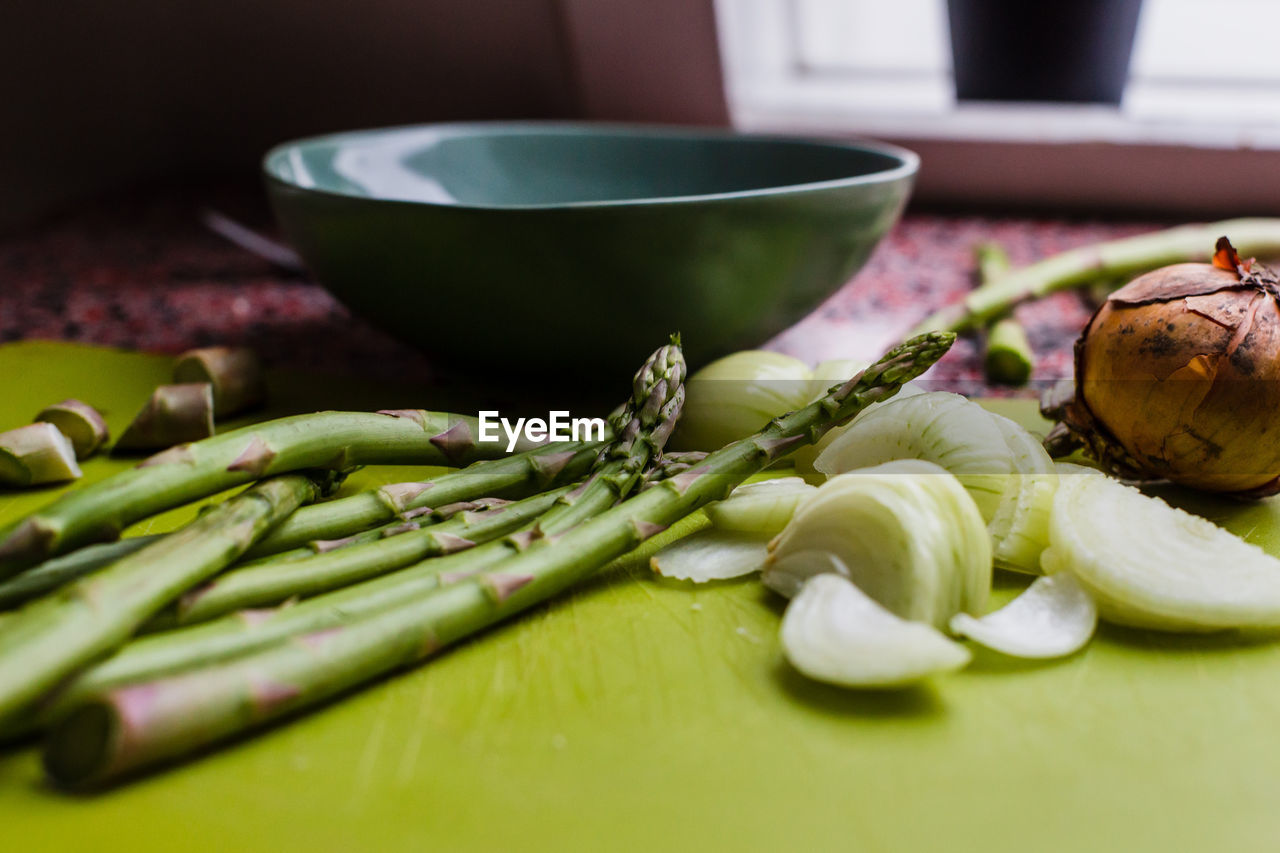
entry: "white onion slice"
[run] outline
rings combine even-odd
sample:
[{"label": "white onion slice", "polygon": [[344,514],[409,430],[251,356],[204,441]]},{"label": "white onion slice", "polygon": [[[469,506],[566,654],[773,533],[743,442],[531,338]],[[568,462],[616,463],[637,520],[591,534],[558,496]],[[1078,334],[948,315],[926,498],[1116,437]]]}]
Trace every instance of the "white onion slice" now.
[{"label": "white onion slice", "polygon": [[762,581],[783,595],[794,595],[807,576],[832,571],[830,559],[822,556],[825,552],[837,557],[847,576],[877,602],[901,617],[945,628],[958,611],[983,612],[991,584],[991,541],[974,501],[956,478],[935,464],[915,459],[902,459],[832,477],[800,506],[791,522],[770,545],[771,554]]},{"label": "white onion slice", "polygon": [[1173,631],[1208,631],[1240,627],[1280,627],[1280,560],[1205,519],[1180,510],[1109,477],[1083,474],[1061,477],[1050,521],[1050,545],[1041,558],[1046,573],[1070,571],[1094,598],[1103,619],[1122,625]]},{"label": "white onion slice", "polygon": [[829,572],[811,577],[786,609],[779,636],[785,656],[795,668],[810,678],[836,685],[865,688],[890,688],[908,686],[932,675],[960,669],[970,661],[970,652],[927,624],[906,621],[886,610],[845,578]]},{"label": "white onion slice", "polygon": [[815,469],[828,477],[892,460],[915,458],[935,463],[954,474],[971,494],[986,522],[992,521],[999,507],[1009,476],[1015,470],[1011,450],[1000,428],[987,410],[959,395],[945,392],[928,392],[914,396],[895,398],[859,417],[820,453],[814,463]]},{"label": "white onion slice", "polygon": [[1095,631],[1097,620],[1097,609],[1092,599],[1076,579],[1067,572],[1038,578],[1023,592],[1003,607],[980,618],[961,613],[952,618],[950,626],[953,633],[967,637],[986,647],[1011,656],[1036,659],[1060,657],[1072,654],[1085,646]]},{"label": "white onion slice", "polygon": [[800,477],[787,477],[746,484],[738,487],[724,500],[708,505],[704,511],[714,527],[726,530],[733,530],[770,537],[780,532],[790,520],[799,504],[816,491],[816,487],[808,484]]},{"label": "white onion slice", "polygon": [[736,578],[760,570],[766,561],[768,537],[710,528],[679,539],[658,551],[650,560],[650,568],[662,577],[699,583]]}]

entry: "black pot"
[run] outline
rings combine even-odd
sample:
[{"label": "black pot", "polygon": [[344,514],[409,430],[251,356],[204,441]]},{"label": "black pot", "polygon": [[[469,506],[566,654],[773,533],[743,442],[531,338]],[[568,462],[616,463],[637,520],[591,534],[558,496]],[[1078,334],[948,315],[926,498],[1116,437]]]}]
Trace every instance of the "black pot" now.
[{"label": "black pot", "polygon": [[949,18],[957,99],[963,100],[1056,101],[1119,104],[1127,78],[1141,0],[948,0]]}]

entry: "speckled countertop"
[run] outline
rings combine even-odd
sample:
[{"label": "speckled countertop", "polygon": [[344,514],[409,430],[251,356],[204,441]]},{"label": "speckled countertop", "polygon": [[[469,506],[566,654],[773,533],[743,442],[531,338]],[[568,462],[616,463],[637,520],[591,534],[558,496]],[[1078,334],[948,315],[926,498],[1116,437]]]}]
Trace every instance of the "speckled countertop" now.
[{"label": "speckled countertop", "polygon": [[[212,206],[257,227],[270,227],[255,189],[201,186],[137,191],[81,205],[34,226],[0,237],[0,343],[40,337],[170,353],[210,343],[242,343],[254,347],[269,363],[281,367],[424,382],[433,378],[431,361],[355,317],[303,274],[284,271],[225,241],[201,225],[200,210]],[[868,265],[815,313],[768,344],[811,361],[837,357],[870,357],[930,310],[957,299],[973,285],[972,245],[992,239],[1003,244],[1017,266],[1071,247],[1152,229],[1156,223],[909,213],[878,248]],[[1018,310],[1037,353],[1036,380],[1070,375],[1070,346],[1090,311],[1076,294],[1058,294]],[[930,376],[946,386],[968,393],[984,392],[975,343],[962,340]]]}]

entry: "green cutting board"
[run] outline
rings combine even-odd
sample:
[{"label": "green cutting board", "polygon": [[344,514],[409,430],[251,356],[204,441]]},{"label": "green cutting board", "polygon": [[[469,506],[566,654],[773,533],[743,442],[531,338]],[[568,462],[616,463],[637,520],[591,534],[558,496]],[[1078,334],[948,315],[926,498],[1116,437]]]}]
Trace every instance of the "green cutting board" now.
[{"label": "green cutting board", "polygon": [[[1050,664],[1020,664],[981,654],[969,669],[917,690],[883,694],[846,692],[805,681],[782,661],[776,636],[782,603],[752,580],[692,589],[656,581],[645,568],[650,547],[620,562],[586,587],[404,673],[311,714],[194,761],[97,796],[65,797],[43,784],[34,748],[0,752],[0,849],[126,851],[531,850],[939,850],[958,851],[1157,850],[1275,850],[1280,840],[1280,644],[1230,636],[1186,637],[1106,628],[1081,655]],[[0,347],[0,428],[22,425],[45,403],[74,395],[105,408],[117,432],[169,370],[166,359],[38,342]],[[1280,554],[1275,507],[1205,502],[1201,509]],[[316,407],[374,404],[364,391],[292,378],[277,396]],[[56,496],[48,491],[0,494],[0,524]],[[361,472],[348,488],[422,475],[423,469],[380,469]],[[125,463],[96,458],[86,464],[86,481],[120,470]],[[1029,426],[1039,422],[1026,401],[998,405]],[[191,515],[188,508],[138,528],[159,530]],[[1007,600],[1023,582],[1003,577],[996,601]]]}]

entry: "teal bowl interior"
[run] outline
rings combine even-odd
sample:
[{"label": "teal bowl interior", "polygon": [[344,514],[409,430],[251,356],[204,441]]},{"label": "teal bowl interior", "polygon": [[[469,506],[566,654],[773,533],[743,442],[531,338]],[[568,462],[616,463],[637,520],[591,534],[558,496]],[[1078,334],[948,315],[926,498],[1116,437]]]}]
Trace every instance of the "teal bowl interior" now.
[{"label": "teal bowl interior", "polygon": [[263,162],[270,198],[283,230],[319,281],[355,312],[449,364],[508,376],[551,369],[576,375],[612,374],[634,367],[673,331],[682,332],[687,356],[694,366],[732,350],[757,346],[806,315],[854,274],[901,212],[918,165],[914,154],[881,144],[829,142],[664,128],[556,123],[482,123],[433,125],[353,132],[290,142],[269,151]]}]

